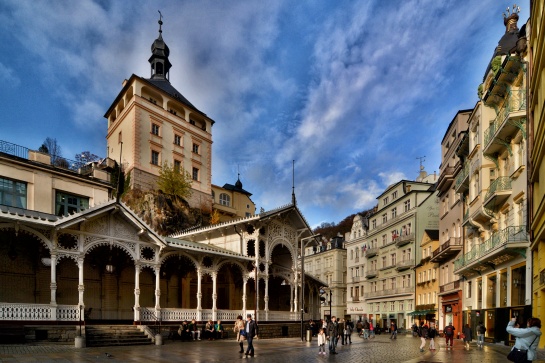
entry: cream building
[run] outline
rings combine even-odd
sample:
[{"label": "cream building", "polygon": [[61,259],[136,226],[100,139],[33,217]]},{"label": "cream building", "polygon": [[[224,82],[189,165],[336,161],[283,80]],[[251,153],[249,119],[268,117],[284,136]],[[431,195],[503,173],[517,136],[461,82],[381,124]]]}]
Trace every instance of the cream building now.
[{"label": "cream building", "polygon": [[467,133],[468,127],[468,120],[472,110],[459,110],[450,123],[446,131],[441,144],[442,155],[439,179],[437,185],[438,196],[440,200],[439,239],[440,245],[432,252],[431,261],[438,264],[439,274],[439,291],[437,323],[438,327],[442,329],[451,322],[457,331],[462,331],[462,291],[459,276],[454,274],[454,261],[462,251],[463,238],[462,233],[463,205],[461,196],[454,188],[454,180],[462,170],[465,159],[463,155],[467,155],[469,146]]},{"label": "cream building", "polygon": [[439,282],[438,266],[436,262],[431,261],[433,251],[437,249],[439,245],[439,231],[436,229],[425,230],[425,232],[422,237],[420,246],[421,256],[415,268],[416,285],[415,294],[416,308],[414,312],[409,313],[416,321],[417,326],[422,322],[429,325],[437,322]]},{"label": "cream building", "polygon": [[[533,275],[533,288],[532,315],[545,321],[545,198],[545,164],[544,160],[545,150],[545,57],[543,36],[545,31],[545,2],[541,0],[533,0],[531,4],[529,42],[530,59],[529,108],[528,138],[530,141],[528,149],[529,156],[528,167],[532,203],[530,208]],[[539,348],[545,347],[545,338],[541,338]]]},{"label": "cream building", "polygon": [[368,229],[368,218],[358,213],[354,218],[350,233],[347,233],[345,245],[347,252],[347,312],[353,322],[367,318],[368,313],[364,297],[364,277],[366,261],[364,255],[366,251],[366,236]]},{"label": "cream building", "polygon": [[517,28],[518,13],[514,10],[505,17],[506,32],[500,41],[485,75],[482,87],[482,99],[476,104],[468,122],[469,149],[464,167],[456,179],[455,190],[461,194],[464,205],[463,225],[464,229],[464,254],[455,260],[455,271],[463,280],[463,324],[469,324],[474,330],[479,321],[483,321],[487,328],[487,340],[509,343],[509,337],[504,329],[512,315],[524,322],[531,314],[531,304],[532,262],[530,257],[527,212],[528,204],[526,152],[527,148],[526,71],[526,48],[518,47],[520,38],[526,35]]},{"label": "cream building", "polygon": [[305,257],[304,261],[305,267],[305,272],[313,277],[319,282],[323,282],[323,296],[326,300],[322,303],[321,310],[322,311],[321,318],[328,319],[332,316],[336,316],[338,319],[347,317],[346,294],[347,283],[346,270],[346,264],[347,252],[345,246],[345,242],[343,236],[337,236],[328,241],[322,240],[318,246],[305,247]]},{"label": "cream building", "polygon": [[122,89],[105,114],[108,124],[106,139],[108,156],[121,164],[132,188],[146,190],[153,189],[161,167],[165,162],[176,168],[190,172],[192,179],[192,194],[188,201],[192,207],[202,207],[210,210],[212,206],[211,174],[212,162],[212,128],[214,121],[193,105],[177,90],[169,82],[169,73],[171,66],[169,59],[169,49],[162,37],[161,22],[160,23],[159,36],[152,44],[152,54],[149,60],[151,67],[151,75],[149,79],[134,75],[124,81]]},{"label": "cream building", "polygon": [[250,198],[252,194],[244,189],[239,177],[234,185],[230,184],[225,184],[221,187],[212,184],[212,189],[213,209],[218,213],[220,218],[219,221],[222,222],[228,221],[233,219],[247,217],[255,214],[255,204]]},{"label": "cream building", "polygon": [[423,169],[417,181],[403,180],[390,186],[377,198],[379,202],[376,208],[368,217],[369,223],[364,250],[365,261],[364,275],[365,279],[363,296],[365,300],[367,314],[363,314],[365,318],[372,320],[377,327],[388,327],[391,322],[396,322],[399,327],[410,327],[413,319],[408,315],[415,310],[415,280],[414,273],[415,259],[421,255],[420,242],[426,229],[438,229],[438,204],[434,189],[435,175],[427,175]]}]

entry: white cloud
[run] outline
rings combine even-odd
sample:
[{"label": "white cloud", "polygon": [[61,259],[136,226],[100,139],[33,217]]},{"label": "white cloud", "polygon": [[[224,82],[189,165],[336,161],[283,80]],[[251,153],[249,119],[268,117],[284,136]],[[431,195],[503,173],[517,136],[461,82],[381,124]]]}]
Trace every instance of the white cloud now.
[{"label": "white cloud", "polygon": [[1,63],[0,64],[0,82],[7,87],[15,88],[19,86],[20,83],[20,79],[16,76],[15,71],[11,68],[8,67]]}]

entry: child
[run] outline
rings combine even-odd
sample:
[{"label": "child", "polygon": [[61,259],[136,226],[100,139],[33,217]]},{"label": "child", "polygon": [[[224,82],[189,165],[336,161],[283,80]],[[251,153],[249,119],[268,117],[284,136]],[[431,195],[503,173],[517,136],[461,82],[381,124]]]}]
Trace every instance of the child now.
[{"label": "child", "polygon": [[319,354],[319,355],[321,354],[326,355],[325,348],[326,337],[323,329],[322,327],[319,331],[318,336]]}]

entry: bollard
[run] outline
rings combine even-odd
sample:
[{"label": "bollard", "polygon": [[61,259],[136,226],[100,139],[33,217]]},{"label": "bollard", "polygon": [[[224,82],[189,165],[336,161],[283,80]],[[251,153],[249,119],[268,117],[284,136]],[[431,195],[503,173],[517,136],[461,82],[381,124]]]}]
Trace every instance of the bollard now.
[{"label": "bollard", "polygon": [[85,346],[85,341],[84,337],[80,336],[76,336],[75,339],[75,348],[84,348]]},{"label": "bollard", "polygon": [[155,337],[155,345],[162,345],[162,338],[161,334],[156,334]]},{"label": "bollard", "polygon": [[312,340],[312,330],[306,330],[306,340],[307,342],[311,342]]}]

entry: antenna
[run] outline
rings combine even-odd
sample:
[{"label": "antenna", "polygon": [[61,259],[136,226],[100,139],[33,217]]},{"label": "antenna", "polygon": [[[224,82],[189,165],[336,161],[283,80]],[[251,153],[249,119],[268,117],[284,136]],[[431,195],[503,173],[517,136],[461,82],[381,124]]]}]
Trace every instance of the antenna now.
[{"label": "antenna", "polygon": [[420,160],[420,171],[424,170],[423,163],[425,160],[426,156],[421,156],[423,157],[419,157],[415,158]]},{"label": "antenna", "polygon": [[294,164],[295,160],[292,160],[292,204],[295,205],[296,205],[296,199],[294,189]]}]

